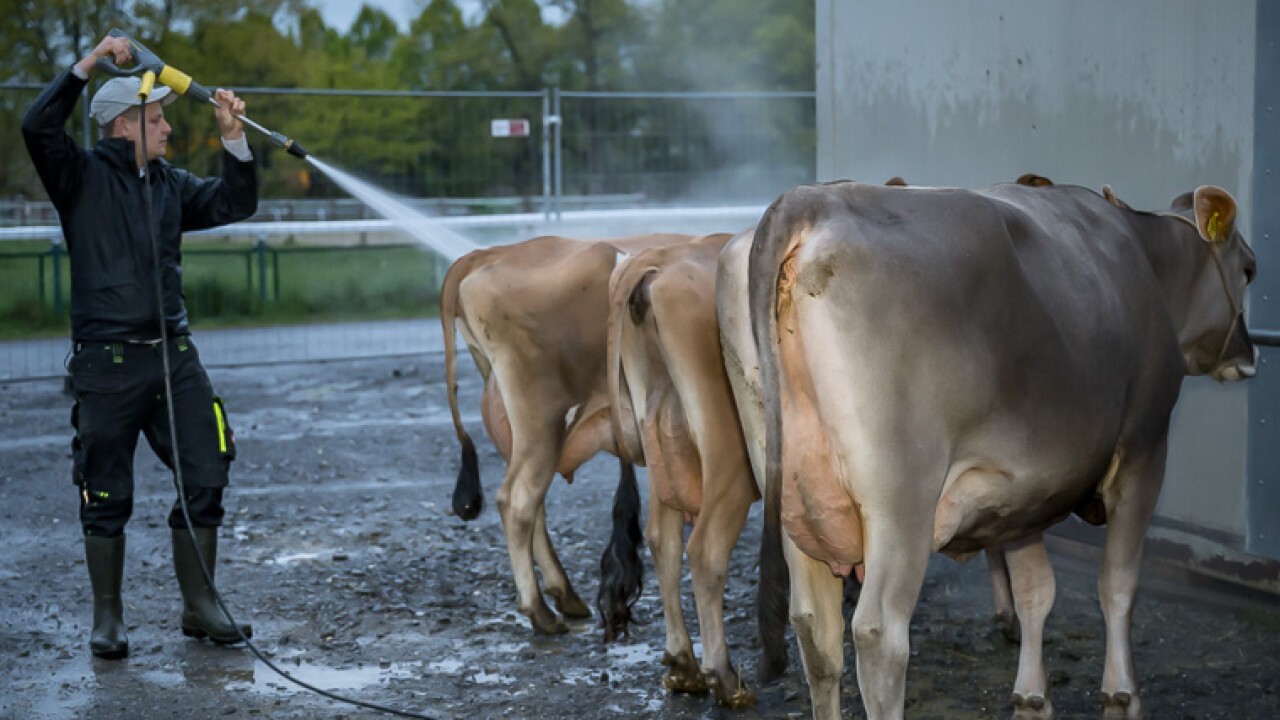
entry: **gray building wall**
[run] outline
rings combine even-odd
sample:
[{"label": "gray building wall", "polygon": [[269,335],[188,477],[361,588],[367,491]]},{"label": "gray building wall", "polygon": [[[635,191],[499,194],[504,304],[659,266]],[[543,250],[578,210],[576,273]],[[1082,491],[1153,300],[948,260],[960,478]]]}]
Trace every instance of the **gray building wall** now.
[{"label": "gray building wall", "polygon": [[[877,183],[899,174],[912,184],[981,187],[1034,171],[1057,182],[1099,189],[1107,182],[1132,207],[1154,210],[1166,208],[1174,197],[1204,183],[1222,186],[1238,199],[1244,236],[1251,239],[1257,6],[1253,0],[1135,0],[1130,2],[993,0],[957,3],[946,0],[817,0],[817,58],[818,180],[848,178]],[[1167,475],[1153,531],[1203,531],[1222,546],[1243,550],[1247,533],[1246,480],[1250,390],[1247,383],[1220,385],[1208,380],[1189,379],[1175,415]],[[1264,265],[1259,273],[1280,272]]]}]

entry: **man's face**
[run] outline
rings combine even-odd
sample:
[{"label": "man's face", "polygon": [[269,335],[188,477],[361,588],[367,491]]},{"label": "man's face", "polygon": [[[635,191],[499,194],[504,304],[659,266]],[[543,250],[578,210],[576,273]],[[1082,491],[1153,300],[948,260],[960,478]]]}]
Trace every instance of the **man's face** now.
[{"label": "man's face", "polygon": [[[150,103],[145,106],[146,138],[146,151],[145,158],[148,162],[165,155],[167,148],[167,141],[172,129],[165,119],[162,103]],[[119,116],[114,122],[120,123],[118,136],[134,142],[136,147],[140,145],[142,133],[141,122],[138,113],[134,112]]]}]

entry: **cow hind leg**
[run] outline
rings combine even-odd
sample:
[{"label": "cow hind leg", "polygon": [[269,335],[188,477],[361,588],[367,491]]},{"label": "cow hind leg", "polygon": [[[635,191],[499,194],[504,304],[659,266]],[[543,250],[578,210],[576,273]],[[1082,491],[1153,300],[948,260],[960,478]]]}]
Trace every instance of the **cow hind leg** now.
[{"label": "cow hind leg", "polygon": [[831,573],[829,566],[806,555],[784,534],[783,543],[791,584],[790,616],[799,646],[806,679],[809,684],[814,720],[834,720],[841,717],[839,686],[844,666],[843,597],[843,580]]},{"label": "cow hind leg", "polygon": [[556,608],[564,617],[579,620],[591,617],[591,612],[586,604],[575,591],[551,542],[546,523],[546,512],[544,504],[538,510],[533,538],[533,547],[534,559],[541,572],[546,594],[551,596],[555,602]]},{"label": "cow hind leg", "polygon": [[993,592],[994,615],[993,622],[1005,640],[1011,643],[1020,643],[1018,619],[1015,611],[1004,547],[992,547],[985,550]]},{"label": "cow hind leg", "polygon": [[[731,662],[724,627],[724,595],[731,553],[745,524],[751,501],[750,486],[743,484],[744,493],[704,494],[708,499],[699,515],[688,545],[688,553],[699,622],[699,632],[703,647],[703,668],[711,681],[718,703],[735,710],[754,706],[757,698],[743,683],[740,675]],[[736,482],[738,478],[724,480]]]},{"label": "cow hind leg", "polygon": [[1014,720],[1052,720],[1055,716],[1053,707],[1048,697],[1047,678],[1043,662],[1043,630],[1045,621],[1053,605],[1056,588],[1054,574],[1040,533],[1032,537],[1009,544],[1005,552],[1011,577],[1013,599],[1021,628],[1021,649],[1013,696]]},{"label": "cow hind leg", "polygon": [[538,533],[539,519],[544,511],[545,497],[554,475],[554,468],[559,449],[562,426],[558,417],[551,417],[515,430],[512,456],[503,484],[498,494],[497,502],[504,529],[518,595],[518,609],[529,618],[534,629],[547,634],[560,634],[568,632],[568,627],[547,605],[539,586],[534,567],[533,550],[535,534],[545,534],[545,521],[542,525],[543,533]]},{"label": "cow hind leg", "polygon": [[[668,668],[662,681],[668,691],[702,695],[708,692],[708,687],[695,656],[681,608],[680,587],[683,552],[683,512],[660,503],[650,494],[649,515],[646,528],[647,539],[653,559],[663,606],[663,615],[666,633],[666,644],[662,663]],[[650,474],[661,471],[653,463],[650,467]]]},{"label": "cow hind leg", "polygon": [[[866,514],[865,583],[852,622],[853,637],[857,653],[857,676],[867,716],[876,720],[903,720],[906,674],[909,655],[909,625],[923,582],[932,543],[927,527],[923,533],[917,519],[920,515],[907,509],[914,506],[929,507],[929,500],[907,497],[897,498],[900,503],[888,514]],[[910,482],[895,479],[929,477],[927,473],[885,473],[877,476],[885,478],[884,487],[902,491]]]},{"label": "cow hind leg", "polygon": [[1130,635],[1133,601],[1136,591],[1142,539],[1141,532],[1145,532],[1145,522],[1139,534],[1118,528],[1113,518],[1109,522],[1099,583],[1099,592],[1106,629],[1106,656],[1101,697],[1104,720],[1139,720],[1143,718],[1130,642]]},{"label": "cow hind leg", "polygon": [[[1107,513],[1107,529],[1098,587],[1106,629],[1106,654],[1101,697],[1104,720],[1141,720],[1144,716],[1138,688],[1130,638],[1133,604],[1137,586],[1144,537],[1156,502],[1165,465],[1166,445],[1162,442],[1146,459],[1136,458],[1118,472],[1113,483],[1105,483],[1102,492]],[[1115,485],[1126,483],[1126,493],[1117,491]]]}]

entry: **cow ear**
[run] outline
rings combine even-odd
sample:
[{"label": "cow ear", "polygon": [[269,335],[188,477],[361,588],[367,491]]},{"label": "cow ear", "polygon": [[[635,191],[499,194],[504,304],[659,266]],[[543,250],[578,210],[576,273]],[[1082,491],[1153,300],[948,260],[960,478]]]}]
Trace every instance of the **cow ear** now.
[{"label": "cow ear", "polygon": [[1193,203],[1196,225],[1202,237],[1208,242],[1215,243],[1226,241],[1233,235],[1237,208],[1234,198],[1223,189],[1212,186],[1201,186],[1195,190]]},{"label": "cow ear", "polygon": [[1055,184],[1048,178],[1031,173],[1025,173],[1016,180],[1017,184],[1034,187],[1049,187]]},{"label": "cow ear", "polygon": [[1130,209],[1128,205],[1118,198],[1109,184],[1104,184],[1102,193],[1106,200],[1115,206],[1126,209]]}]

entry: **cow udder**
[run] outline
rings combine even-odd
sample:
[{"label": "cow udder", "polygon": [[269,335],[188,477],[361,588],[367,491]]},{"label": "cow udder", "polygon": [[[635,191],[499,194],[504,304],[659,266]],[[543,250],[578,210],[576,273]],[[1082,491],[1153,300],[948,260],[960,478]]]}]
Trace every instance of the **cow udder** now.
[{"label": "cow udder", "polygon": [[863,525],[858,507],[842,482],[828,432],[817,411],[813,386],[804,361],[798,334],[783,329],[795,315],[788,302],[780,319],[780,343],[779,352],[782,405],[782,522],[790,537],[803,552],[830,565],[834,574],[845,575],[864,560]]}]

